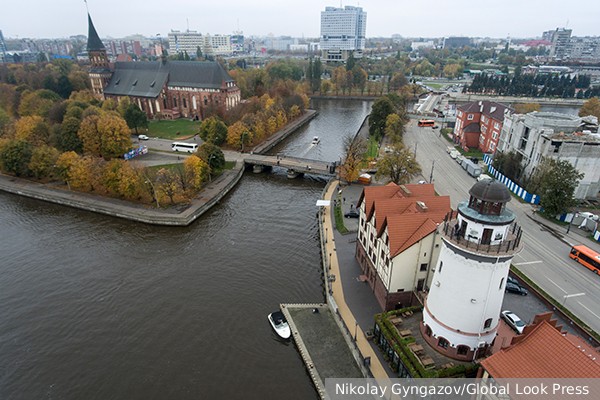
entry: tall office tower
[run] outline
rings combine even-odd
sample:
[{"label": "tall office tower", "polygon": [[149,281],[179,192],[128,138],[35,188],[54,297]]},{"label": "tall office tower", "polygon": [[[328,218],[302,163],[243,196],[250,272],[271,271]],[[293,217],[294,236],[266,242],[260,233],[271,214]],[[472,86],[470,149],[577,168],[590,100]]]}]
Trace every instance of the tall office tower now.
[{"label": "tall office tower", "polygon": [[5,62],[6,60],[6,52],[7,50],[3,35],[2,30],[0,30],[0,62]]},{"label": "tall office tower", "polygon": [[345,6],[344,8],[326,7],[325,11],[321,11],[321,27],[320,46],[322,59],[326,61],[346,61],[351,53],[356,58],[361,58],[365,47],[366,23],[367,14],[361,7]]},{"label": "tall office tower", "polygon": [[426,299],[421,327],[423,338],[440,353],[459,360],[472,360],[485,354],[496,337],[508,273],[513,256],[520,251],[521,228],[515,221],[515,214],[504,206],[512,198],[507,188],[498,181],[480,181],[471,188],[469,201],[459,203],[456,211],[449,214],[441,227],[442,245],[430,291]]},{"label": "tall office tower", "polygon": [[552,45],[550,51],[550,57],[559,60],[570,58],[571,36],[572,30],[563,28],[557,28],[554,32],[552,36]]}]

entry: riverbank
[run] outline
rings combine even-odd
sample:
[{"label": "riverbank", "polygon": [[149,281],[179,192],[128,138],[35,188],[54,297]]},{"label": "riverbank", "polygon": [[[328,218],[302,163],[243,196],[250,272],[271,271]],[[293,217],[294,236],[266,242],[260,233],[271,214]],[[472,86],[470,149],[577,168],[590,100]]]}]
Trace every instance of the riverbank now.
[{"label": "riverbank", "polygon": [[[198,194],[183,210],[174,207],[170,208],[159,209],[122,200],[87,193],[71,191],[55,183],[45,184],[6,175],[0,174],[0,190],[14,194],[79,209],[153,225],[174,226],[188,226],[217,203],[233,189],[243,176],[245,165],[239,153],[226,156],[227,161],[236,161],[235,167],[231,170],[227,170],[201,190]],[[265,143],[263,147],[256,146],[258,152],[265,152],[315,117],[317,113],[315,110],[307,110],[303,115],[270,137]]]}]

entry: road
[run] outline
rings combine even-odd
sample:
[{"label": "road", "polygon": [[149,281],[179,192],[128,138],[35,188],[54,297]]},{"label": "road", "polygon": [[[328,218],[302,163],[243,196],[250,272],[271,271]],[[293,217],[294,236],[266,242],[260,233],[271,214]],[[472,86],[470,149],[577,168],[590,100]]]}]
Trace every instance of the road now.
[{"label": "road", "polygon": [[[594,330],[600,333],[600,277],[567,257],[572,244],[584,244],[600,253],[600,245],[579,235],[572,231],[569,235],[556,233],[547,229],[532,218],[533,209],[531,205],[520,202],[513,198],[507,206],[515,213],[517,220],[524,230],[523,238],[524,250],[513,259],[514,264],[553,298],[562,303],[572,312]],[[442,195],[449,195],[453,209],[460,202],[469,199],[468,191],[477,181],[471,177],[447,154],[446,150],[450,143],[440,136],[439,130],[418,127],[413,119],[408,126],[404,138],[405,145],[414,151],[416,148],[416,157],[422,168],[424,178],[429,181],[433,164],[433,180],[437,192]]]}]

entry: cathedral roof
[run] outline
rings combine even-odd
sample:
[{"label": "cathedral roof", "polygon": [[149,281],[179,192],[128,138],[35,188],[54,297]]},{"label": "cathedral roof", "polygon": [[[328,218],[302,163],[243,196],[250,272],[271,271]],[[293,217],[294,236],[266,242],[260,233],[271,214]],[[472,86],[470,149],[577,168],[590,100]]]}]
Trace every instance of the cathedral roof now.
[{"label": "cathedral roof", "polygon": [[91,51],[106,50],[93,24],[91,17],[88,12],[88,35],[87,50]]},{"label": "cathedral roof", "polygon": [[216,62],[182,61],[158,61],[154,62],[117,62],[111,80],[103,93],[110,95],[145,97],[156,98],[166,83],[170,86],[187,87],[202,89],[220,89],[225,82],[233,82],[232,78],[222,66]]}]

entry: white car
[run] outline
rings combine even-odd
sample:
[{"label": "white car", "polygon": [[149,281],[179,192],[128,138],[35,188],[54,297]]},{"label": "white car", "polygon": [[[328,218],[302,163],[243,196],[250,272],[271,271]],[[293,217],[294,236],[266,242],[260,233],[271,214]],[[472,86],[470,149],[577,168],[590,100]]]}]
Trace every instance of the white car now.
[{"label": "white car", "polygon": [[517,315],[512,312],[508,310],[506,310],[501,313],[502,317],[506,322],[509,326],[510,326],[520,334],[522,334],[524,329],[526,325]]},{"label": "white car", "polygon": [[477,178],[477,181],[492,180],[494,179],[488,175],[484,174],[480,174]]},{"label": "white car", "polygon": [[141,134],[139,135],[138,136],[138,140],[149,140],[149,137],[147,135]]}]

